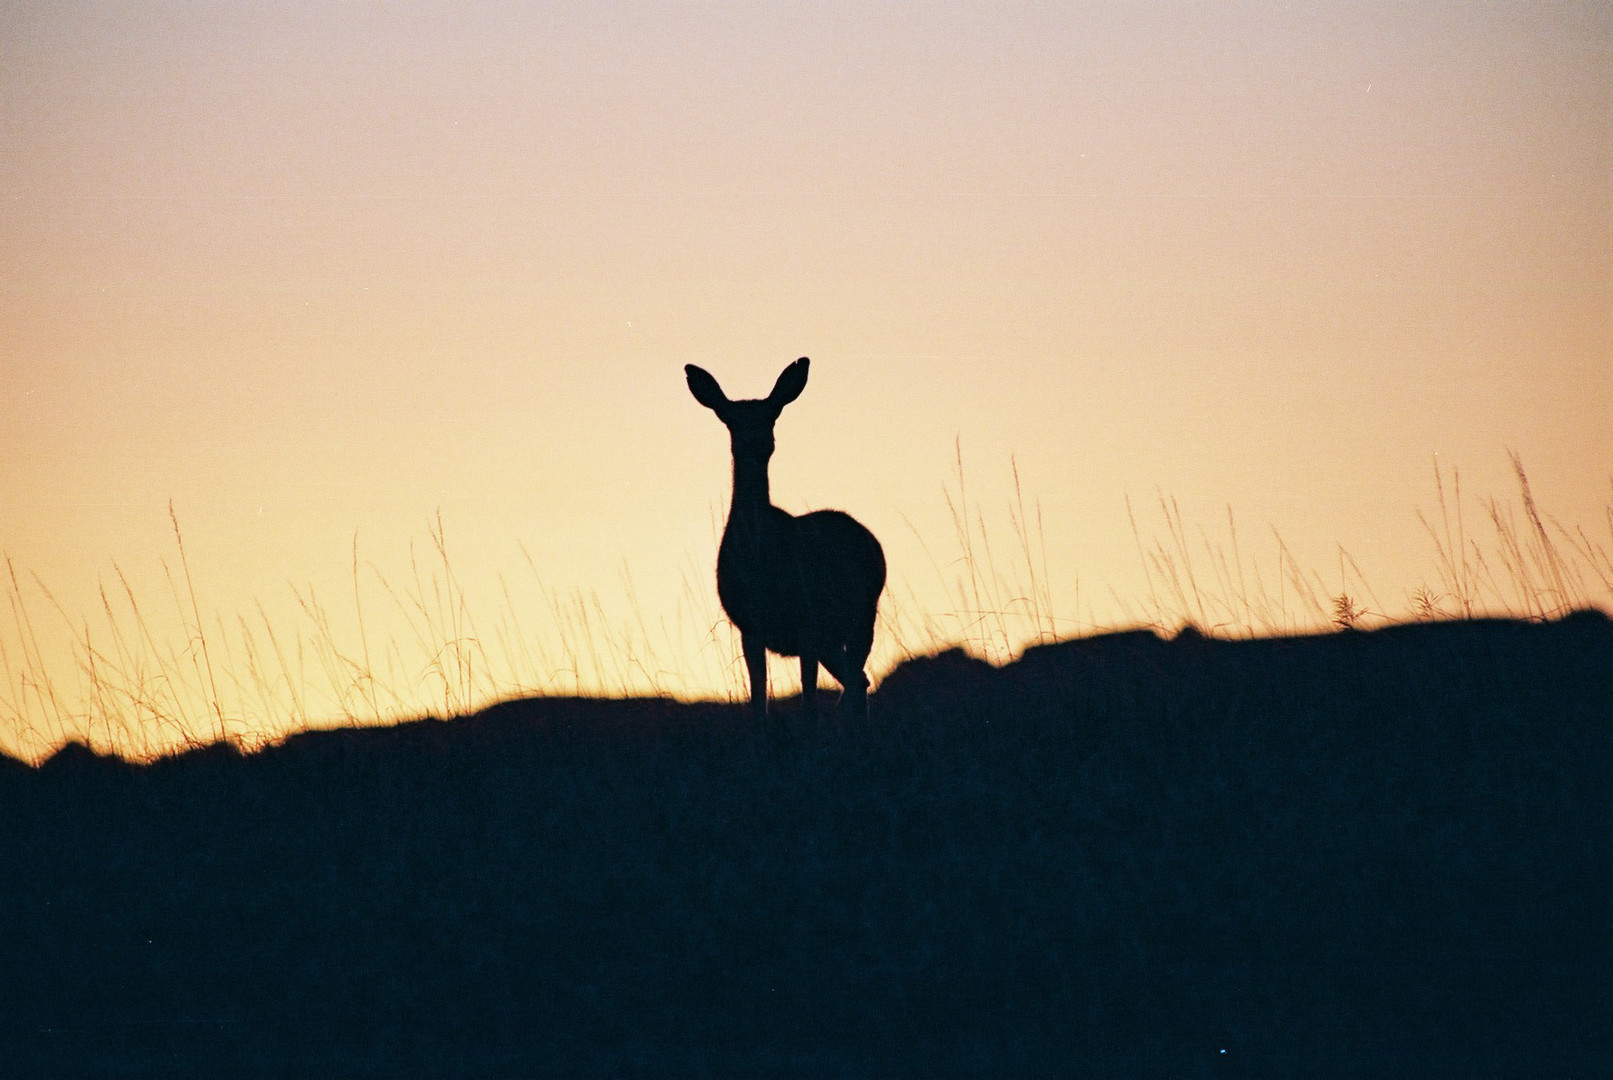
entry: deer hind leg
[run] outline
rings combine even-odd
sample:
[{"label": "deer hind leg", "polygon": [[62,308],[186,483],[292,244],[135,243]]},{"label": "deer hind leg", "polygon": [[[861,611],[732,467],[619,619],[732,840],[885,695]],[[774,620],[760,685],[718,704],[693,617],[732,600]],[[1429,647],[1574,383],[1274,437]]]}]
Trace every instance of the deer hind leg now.
[{"label": "deer hind leg", "polygon": [[840,714],[866,719],[868,681],[860,662],[866,659],[866,650],[859,659],[852,648],[841,646],[822,658],[822,663],[843,687],[838,710]]},{"label": "deer hind leg", "polygon": [[858,718],[867,719],[868,713],[867,693],[870,684],[865,671],[868,657],[872,647],[874,630],[874,616],[871,611],[866,621],[866,632],[859,631],[845,645],[846,664],[851,674],[856,687],[850,701]]},{"label": "deer hind leg", "polygon": [[751,691],[750,711],[756,719],[765,719],[768,711],[768,697],[766,655],[766,649],[760,637],[749,634],[742,634],[742,645],[749,676]]},{"label": "deer hind leg", "polygon": [[801,710],[803,718],[809,721],[816,718],[817,671],[819,662],[817,657],[803,654],[800,659],[801,681]]}]

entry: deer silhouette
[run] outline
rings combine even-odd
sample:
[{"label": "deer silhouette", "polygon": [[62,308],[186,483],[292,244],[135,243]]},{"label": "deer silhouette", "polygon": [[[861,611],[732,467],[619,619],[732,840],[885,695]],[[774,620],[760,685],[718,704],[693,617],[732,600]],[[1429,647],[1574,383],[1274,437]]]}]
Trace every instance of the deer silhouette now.
[{"label": "deer silhouette", "polygon": [[863,669],[873,641],[877,601],[885,583],[886,565],[881,545],[870,531],[846,513],[830,509],[794,516],[770,503],[768,464],[775,447],[773,427],[783,408],[799,396],[807,382],[809,359],[803,356],[783,370],[767,399],[730,401],[711,374],[692,364],[684,369],[694,399],[713,411],[729,430],[733,462],[733,499],[718,554],[717,583],[722,606],[740,633],[751,686],[751,712],[759,720],[768,714],[766,651],[800,658],[803,716],[815,717],[817,670],[819,663],[842,685],[841,709],[866,718],[868,680]]}]

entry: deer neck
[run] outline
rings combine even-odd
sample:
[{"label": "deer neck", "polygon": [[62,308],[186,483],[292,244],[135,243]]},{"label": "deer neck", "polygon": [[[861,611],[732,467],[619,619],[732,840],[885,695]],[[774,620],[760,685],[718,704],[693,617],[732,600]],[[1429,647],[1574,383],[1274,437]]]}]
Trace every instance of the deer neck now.
[{"label": "deer neck", "polygon": [[770,518],[771,505],[767,460],[734,458],[733,490],[728,529],[742,532],[763,531]]}]

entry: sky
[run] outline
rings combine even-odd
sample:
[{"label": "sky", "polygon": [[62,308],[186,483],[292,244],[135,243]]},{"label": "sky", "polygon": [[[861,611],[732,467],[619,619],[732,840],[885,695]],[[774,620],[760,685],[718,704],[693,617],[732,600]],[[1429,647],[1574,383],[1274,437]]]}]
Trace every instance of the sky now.
[{"label": "sky", "polygon": [[[190,679],[196,731],[251,735],[368,714],[443,713],[512,692],[743,694],[737,646],[718,609],[711,569],[730,490],[726,433],[685,389],[683,364],[707,367],[732,397],[762,396],[795,356],[812,357],[810,384],[779,421],[771,492],[784,509],[845,508],[882,538],[892,576],[870,673],[954,639],[1002,660],[1028,638],[1218,613],[1170,603],[1167,563],[1234,609],[1260,578],[1265,629],[1315,616],[1285,578],[1392,618],[1449,589],[1429,529],[1462,484],[1461,546],[1484,542],[1487,497],[1517,506],[1516,453],[1540,513],[1608,548],[1613,534],[1613,9],[1599,3],[217,4],[143,1],[0,5],[0,546],[7,560],[0,749],[26,753],[67,736],[173,744],[176,684]],[[1613,607],[1613,589],[1592,574],[1589,598]]]}]

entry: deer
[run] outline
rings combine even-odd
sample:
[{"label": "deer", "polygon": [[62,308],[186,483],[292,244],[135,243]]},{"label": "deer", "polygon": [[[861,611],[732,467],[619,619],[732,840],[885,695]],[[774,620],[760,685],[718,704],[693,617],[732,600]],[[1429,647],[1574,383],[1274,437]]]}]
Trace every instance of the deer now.
[{"label": "deer", "polygon": [[774,426],[783,408],[800,396],[808,379],[809,359],[803,356],[786,367],[765,399],[729,400],[712,374],[693,364],[684,366],[689,389],[698,402],[714,412],[729,430],[733,464],[732,502],[718,552],[716,578],[722,608],[739,631],[751,689],[750,712],[758,722],[768,716],[767,651],[801,660],[801,712],[807,721],[816,717],[817,674],[820,663],[843,688],[837,711],[866,720],[869,681],[863,669],[873,642],[877,605],[887,577],[883,549],[873,534],[850,515],[836,509],[793,515],[771,503],[768,470],[775,447]]}]

